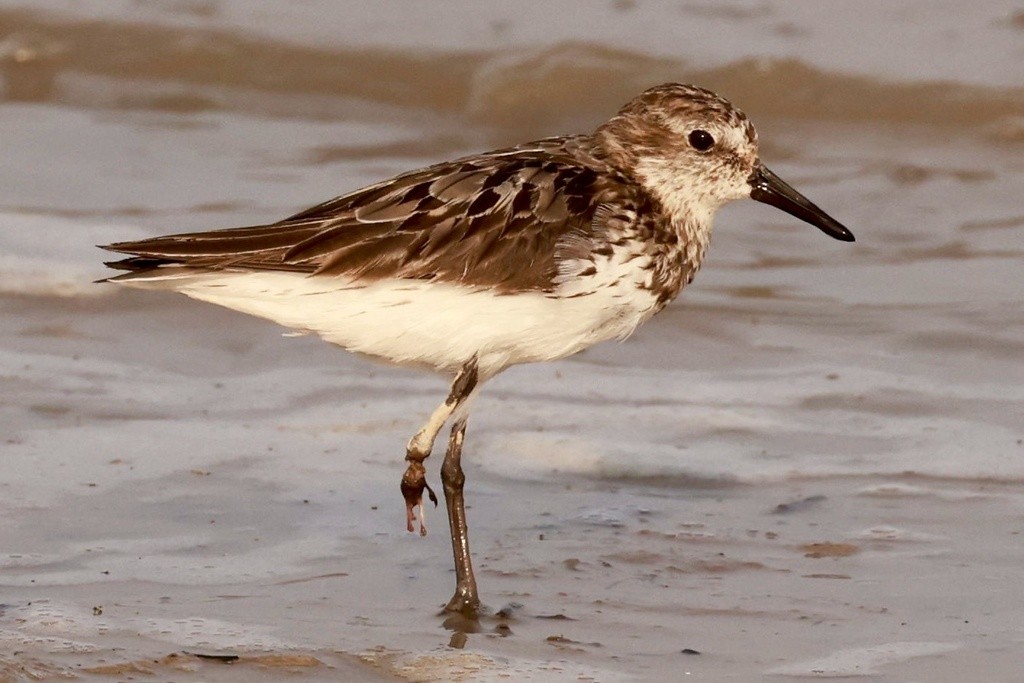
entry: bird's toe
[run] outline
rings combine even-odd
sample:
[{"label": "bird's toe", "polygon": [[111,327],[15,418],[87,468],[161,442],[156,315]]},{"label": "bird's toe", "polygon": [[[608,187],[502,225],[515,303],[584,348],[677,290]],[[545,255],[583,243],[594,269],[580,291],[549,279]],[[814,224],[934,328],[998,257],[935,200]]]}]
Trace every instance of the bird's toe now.
[{"label": "bird's toe", "polygon": [[[408,466],[402,478],[401,485],[402,494],[405,500],[407,524],[407,530],[412,533],[415,528],[415,522],[418,516],[420,524],[420,535],[426,535],[425,516],[423,502],[423,492],[426,491],[430,500],[436,508],[438,501],[437,496],[426,481],[426,472],[422,463],[413,461]],[[415,511],[418,506],[419,514],[417,515]]]}]

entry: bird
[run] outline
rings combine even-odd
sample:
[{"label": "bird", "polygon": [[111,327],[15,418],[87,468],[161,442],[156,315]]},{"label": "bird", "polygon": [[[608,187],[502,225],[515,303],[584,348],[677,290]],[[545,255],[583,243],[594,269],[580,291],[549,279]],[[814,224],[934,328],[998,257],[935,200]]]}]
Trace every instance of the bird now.
[{"label": "bird", "polygon": [[141,288],[166,290],[270,320],[298,332],[315,334],[341,348],[394,365],[426,369],[451,379],[449,393],[407,443],[401,486],[407,531],[426,534],[424,494],[437,506],[424,463],[446,423],[451,425],[440,473],[452,541],[457,586],[444,611],[475,618],[484,611],[472,566],[465,508],[462,454],[470,403],[484,383],[513,365],[562,359],[605,340],[624,339],[673,300],[697,273],[707,250],[715,211],[729,201],[748,198],[774,206],[842,241],[854,242],[853,233],[767,168],[759,157],[757,131],[746,115],[717,93],[694,85],[667,83],[646,89],[591,132],[549,138],[430,165],[336,197],[271,224],[168,235],[102,246],[124,257],[105,265],[123,272],[100,281]]}]

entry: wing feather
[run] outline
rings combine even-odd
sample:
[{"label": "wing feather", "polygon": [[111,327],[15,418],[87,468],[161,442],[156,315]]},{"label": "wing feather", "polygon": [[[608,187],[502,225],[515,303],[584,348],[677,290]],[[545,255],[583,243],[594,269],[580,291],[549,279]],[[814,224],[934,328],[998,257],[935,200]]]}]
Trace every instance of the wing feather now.
[{"label": "wing feather", "polygon": [[508,289],[551,289],[558,275],[558,241],[571,234],[573,240],[587,239],[597,208],[626,186],[582,150],[584,138],[552,138],[525,146],[457,160],[414,171],[317,205],[274,224],[197,233],[187,233],[108,245],[106,249],[132,255],[114,267],[147,272],[166,265],[215,269],[287,269],[319,276],[432,279]]}]

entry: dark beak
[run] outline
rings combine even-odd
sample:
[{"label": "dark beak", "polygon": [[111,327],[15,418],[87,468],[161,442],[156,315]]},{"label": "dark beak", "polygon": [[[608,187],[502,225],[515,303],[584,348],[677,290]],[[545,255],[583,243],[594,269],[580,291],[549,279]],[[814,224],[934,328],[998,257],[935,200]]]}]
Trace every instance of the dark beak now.
[{"label": "dark beak", "polygon": [[826,234],[841,241],[853,242],[856,238],[849,230],[777,176],[759,161],[749,179],[751,187],[751,198],[776,207],[818,228]]}]

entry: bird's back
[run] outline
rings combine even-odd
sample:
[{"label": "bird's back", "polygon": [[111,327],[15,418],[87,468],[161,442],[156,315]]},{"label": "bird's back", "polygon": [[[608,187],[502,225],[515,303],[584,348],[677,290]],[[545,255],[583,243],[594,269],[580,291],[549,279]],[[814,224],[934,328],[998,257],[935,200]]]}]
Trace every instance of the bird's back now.
[{"label": "bird's back", "polygon": [[348,277],[367,281],[391,278],[455,283],[496,288],[501,291],[551,290],[558,275],[558,244],[569,236],[586,241],[592,237],[594,213],[601,204],[625,193],[628,183],[614,175],[587,150],[587,137],[579,136],[549,139],[426,167],[336,198],[269,225],[173,235],[109,245],[106,249],[131,255],[108,265],[129,272],[113,279],[120,282],[154,279],[173,284],[172,274],[189,277],[199,271],[285,271],[320,277]]}]

